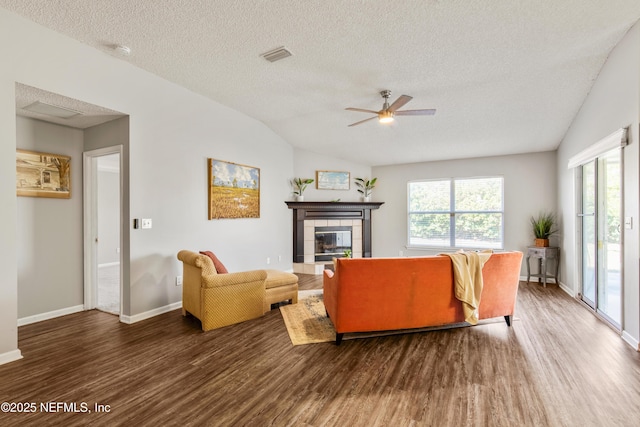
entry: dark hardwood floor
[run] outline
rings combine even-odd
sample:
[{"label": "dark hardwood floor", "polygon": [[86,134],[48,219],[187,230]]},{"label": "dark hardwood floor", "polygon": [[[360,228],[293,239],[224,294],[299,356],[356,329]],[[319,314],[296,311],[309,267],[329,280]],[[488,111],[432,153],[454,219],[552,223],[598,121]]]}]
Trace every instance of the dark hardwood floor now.
[{"label": "dark hardwood floor", "polygon": [[[19,346],[25,359],[0,366],[0,402],[36,403],[36,413],[0,413],[0,426],[112,426],[116,425],[149,426],[191,425],[196,426],[630,426],[640,425],[640,354],[628,346],[618,335],[554,285],[520,284],[516,318],[511,329],[502,322],[466,328],[344,341],[339,348],[332,343],[292,346],[279,310],[273,310],[261,318],[205,333],[201,331],[197,320],[176,310],[132,325],[120,324],[115,316],[95,310],[19,327]],[[52,406],[61,412],[44,414],[39,404],[49,402],[75,403],[80,412],[84,402],[91,413],[64,412],[64,407]],[[300,275],[300,289],[321,288],[320,277]],[[94,412],[94,404],[109,405],[109,412]]]}]

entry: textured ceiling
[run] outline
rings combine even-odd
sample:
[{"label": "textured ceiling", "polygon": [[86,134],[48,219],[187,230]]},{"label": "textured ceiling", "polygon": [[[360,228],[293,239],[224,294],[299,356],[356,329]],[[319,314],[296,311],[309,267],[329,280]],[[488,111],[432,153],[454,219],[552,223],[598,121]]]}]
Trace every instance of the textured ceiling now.
[{"label": "textured ceiling", "polygon": [[[116,44],[124,44],[133,51],[126,61],[262,121],[294,146],[368,165],[376,165],[555,150],[582,103],[611,49],[640,17],[640,1],[562,0],[519,1],[477,0],[405,0],[393,2],[372,0],[260,0],[248,1],[226,0],[0,0],[0,6],[108,53]],[[414,97],[405,109],[437,108],[436,116],[400,117],[389,127],[373,121],[348,129],[348,124],[367,118],[367,114],[343,110],[348,106],[376,110],[382,106],[379,90],[391,89],[391,101],[403,93]],[[259,54],[285,45],[294,55],[275,63],[266,62]]]}]

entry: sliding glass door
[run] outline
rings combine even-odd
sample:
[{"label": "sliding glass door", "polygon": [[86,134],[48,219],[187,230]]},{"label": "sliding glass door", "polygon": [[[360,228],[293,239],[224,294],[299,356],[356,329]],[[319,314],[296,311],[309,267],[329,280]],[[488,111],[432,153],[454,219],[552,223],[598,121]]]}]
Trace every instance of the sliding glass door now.
[{"label": "sliding glass door", "polygon": [[622,176],[621,149],[615,149],[605,153],[591,162],[582,165],[582,197],[579,216],[581,227],[582,273],[582,300],[593,309],[617,327],[621,324],[621,282],[622,276],[621,247],[622,197],[621,188]]}]

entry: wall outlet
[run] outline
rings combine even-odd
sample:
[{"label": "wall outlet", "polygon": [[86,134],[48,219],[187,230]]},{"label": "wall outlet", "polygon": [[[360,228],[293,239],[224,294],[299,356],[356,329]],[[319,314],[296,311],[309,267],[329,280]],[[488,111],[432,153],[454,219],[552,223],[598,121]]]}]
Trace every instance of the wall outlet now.
[{"label": "wall outlet", "polygon": [[281,262],[282,260],[282,255],[279,255],[278,258],[278,262]]},{"label": "wall outlet", "polygon": [[399,255],[400,257],[404,256],[403,253],[403,251],[401,250],[399,251]]},{"label": "wall outlet", "polygon": [[270,257],[267,257],[266,260],[266,264],[269,265],[270,263]]},{"label": "wall outlet", "polygon": [[183,282],[183,276],[176,276],[176,278],[175,285],[178,286],[182,286]]},{"label": "wall outlet", "polygon": [[144,218],[141,220],[142,224],[142,229],[151,229],[152,227],[152,219],[144,219]]}]

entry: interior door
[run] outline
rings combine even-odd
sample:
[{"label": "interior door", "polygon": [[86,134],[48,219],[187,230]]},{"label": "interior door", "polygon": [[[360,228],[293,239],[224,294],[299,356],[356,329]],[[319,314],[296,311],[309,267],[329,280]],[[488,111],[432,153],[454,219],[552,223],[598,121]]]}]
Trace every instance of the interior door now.
[{"label": "interior door", "polygon": [[122,243],[121,211],[122,201],[122,179],[120,171],[120,164],[122,156],[122,146],[115,146],[84,152],[83,184],[84,224],[84,309],[88,310],[96,308],[115,314],[122,314],[122,255],[120,251]]}]

